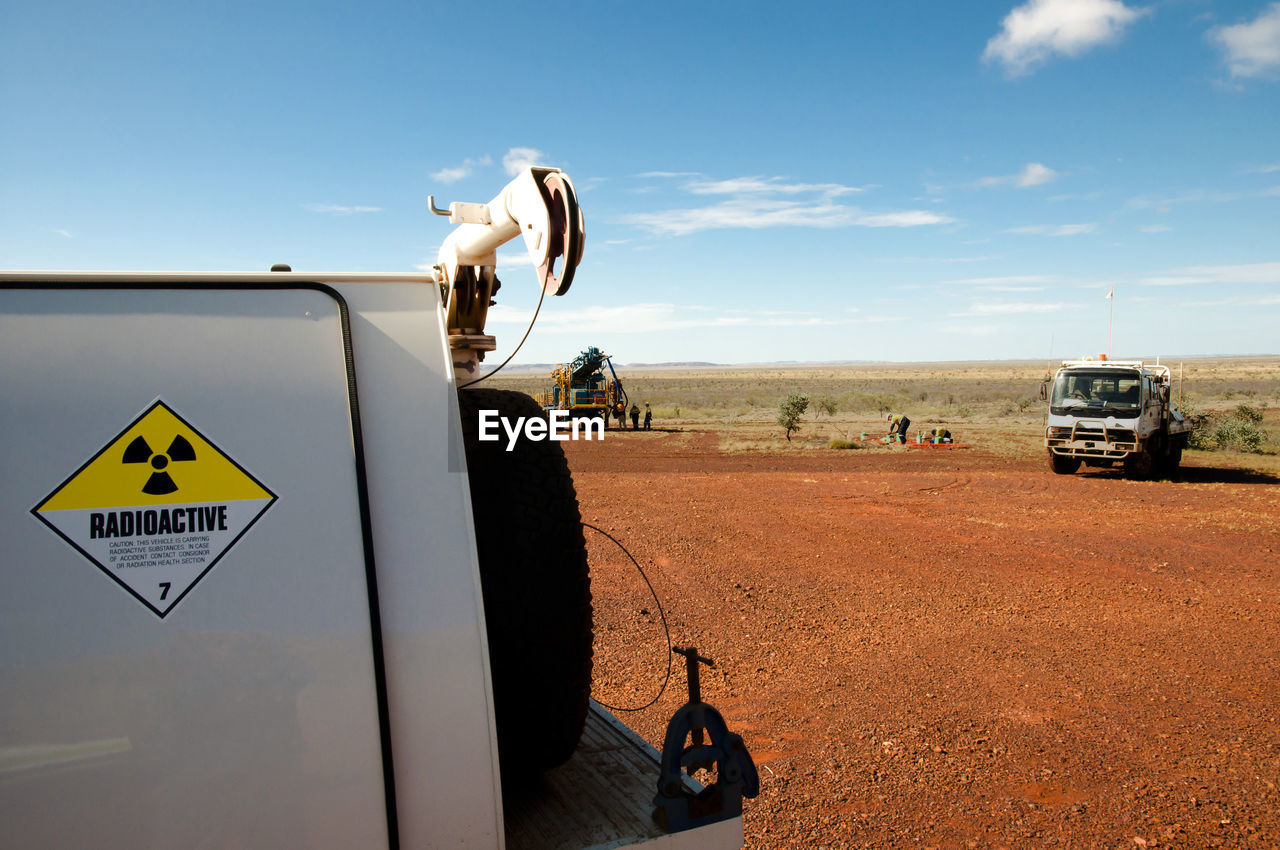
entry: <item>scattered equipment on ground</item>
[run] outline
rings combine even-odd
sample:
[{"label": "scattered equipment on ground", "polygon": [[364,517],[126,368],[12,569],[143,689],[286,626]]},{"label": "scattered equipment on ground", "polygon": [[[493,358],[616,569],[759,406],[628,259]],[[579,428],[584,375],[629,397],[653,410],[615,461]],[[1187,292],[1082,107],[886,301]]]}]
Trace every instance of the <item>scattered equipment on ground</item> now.
[{"label": "scattered equipment on ground", "polygon": [[[552,372],[553,388],[543,395],[543,408],[549,410],[568,410],[573,417],[603,417],[606,428],[611,415],[627,408],[628,397],[608,355],[595,346],[582,351],[572,362],[557,366]],[[609,377],[603,372],[607,366]]]},{"label": "scattered equipment on ground", "polygon": [[560,442],[524,439],[509,453],[502,442],[477,441],[478,412],[546,417],[528,395],[466,388],[494,338],[483,333],[499,246],[522,234],[545,295],[566,292],[583,250],[583,228],[571,182],[555,168],[526,169],[488,204],[453,204],[438,212],[460,225],[443,243],[435,273],[0,272],[0,387],[0,536],[7,554],[0,568],[0,670],[0,769],[5,803],[0,845],[8,850],[57,847],[619,847],[652,842],[671,848],[740,847],[742,820],[733,814],[686,832],[664,836],[649,808],[660,755],[589,698],[592,643],[590,590],[578,502]]},{"label": "scattered equipment on ground", "polygon": [[1072,474],[1083,464],[1093,467],[1109,467],[1120,463],[1128,476],[1141,479],[1176,471],[1193,426],[1177,408],[1171,396],[1171,372],[1167,366],[1139,361],[1100,360],[1063,361],[1051,382],[1047,377],[1040,389],[1041,398],[1049,402],[1045,430],[1045,443],[1053,473]]}]

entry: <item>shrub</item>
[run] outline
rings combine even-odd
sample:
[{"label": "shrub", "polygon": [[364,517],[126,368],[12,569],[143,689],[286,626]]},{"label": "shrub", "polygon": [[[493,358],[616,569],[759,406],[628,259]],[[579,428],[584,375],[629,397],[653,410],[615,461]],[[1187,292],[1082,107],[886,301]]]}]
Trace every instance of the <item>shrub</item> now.
[{"label": "shrub", "polygon": [[1234,415],[1221,422],[1215,431],[1215,437],[1218,447],[1251,453],[1261,453],[1263,443],[1266,441],[1266,434],[1256,422],[1238,418]]},{"label": "shrub", "polygon": [[1251,406],[1245,403],[1240,403],[1232,412],[1232,417],[1243,422],[1248,422],[1257,424],[1262,422],[1263,416],[1262,412]]},{"label": "shrub", "polygon": [[808,407],[809,399],[807,395],[793,393],[781,402],[777,422],[784,427],[787,440],[791,440],[791,433],[799,429],[800,421]]},{"label": "shrub", "polygon": [[[1188,416],[1194,427],[1188,439],[1188,448],[1206,451],[1223,449],[1259,454],[1268,440],[1267,435],[1261,425],[1263,414],[1253,406],[1241,403],[1228,414],[1192,413]],[[1189,405],[1184,405],[1184,410],[1194,409]]]},{"label": "shrub", "polygon": [[1194,450],[1212,451],[1218,448],[1215,435],[1215,429],[1213,418],[1208,414],[1192,414],[1187,417],[1193,427],[1188,437],[1187,447]]},{"label": "shrub", "polygon": [[854,449],[858,449],[862,448],[864,444],[858,441],[851,440],[840,438],[833,438],[828,442],[827,447],[831,449],[838,449],[843,450]]},{"label": "shrub", "polygon": [[824,413],[830,418],[834,416],[839,408],[838,401],[829,395],[820,395],[815,400],[815,418]]}]

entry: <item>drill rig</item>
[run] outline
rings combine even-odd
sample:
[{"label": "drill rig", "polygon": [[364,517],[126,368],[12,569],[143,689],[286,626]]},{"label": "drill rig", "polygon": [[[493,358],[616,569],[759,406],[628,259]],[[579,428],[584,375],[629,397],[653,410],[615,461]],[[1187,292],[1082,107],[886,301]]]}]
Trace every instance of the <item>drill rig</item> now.
[{"label": "drill rig", "polygon": [[[625,412],[628,401],[627,394],[611,363],[611,358],[598,348],[590,347],[582,352],[571,362],[557,366],[552,373],[553,387],[543,395],[543,408],[549,410],[567,410],[575,417],[602,417],[607,428],[610,412]],[[607,366],[610,377],[606,378],[604,370]]]}]

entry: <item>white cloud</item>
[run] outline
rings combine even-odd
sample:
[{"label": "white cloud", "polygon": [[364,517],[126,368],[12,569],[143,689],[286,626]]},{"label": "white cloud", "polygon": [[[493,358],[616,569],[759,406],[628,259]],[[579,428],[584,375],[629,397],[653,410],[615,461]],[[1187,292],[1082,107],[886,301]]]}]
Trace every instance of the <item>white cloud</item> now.
[{"label": "white cloud", "polygon": [[1173,195],[1161,196],[1147,195],[1130,198],[1125,204],[1127,209],[1153,209],[1160,213],[1167,212],[1173,205],[1204,203],[1228,203],[1258,197],[1272,197],[1280,194],[1280,186],[1257,190],[1243,191],[1227,191],[1202,189],[1182,190]]},{"label": "white cloud", "polygon": [[757,229],[780,226],[800,226],[825,228],[845,226],[852,223],[854,210],[829,201],[821,200],[808,203],[776,199],[752,198],[735,198],[702,208],[680,209],[649,213],[638,213],[625,216],[624,220],[660,234],[683,235],[705,230],[737,228]]},{"label": "white cloud", "polygon": [[1032,187],[1050,182],[1059,176],[1058,172],[1038,162],[1033,162],[1027,164],[1017,178],[1016,185],[1020,188]]},{"label": "white cloud", "polygon": [[466,158],[461,165],[453,167],[447,167],[430,174],[431,178],[436,181],[448,184],[456,182],[471,175],[477,166],[487,166],[491,164],[491,158],[487,155],[476,159]]},{"label": "white cloud", "polygon": [[998,285],[1045,284],[1056,282],[1056,276],[1050,275],[1013,275],[1005,276],[970,278],[949,281],[950,284],[987,286]]},{"label": "white cloud", "polygon": [[1014,234],[1026,234],[1045,235],[1061,237],[1078,235],[1095,232],[1097,228],[1097,223],[1078,223],[1080,224],[1048,225],[1026,226],[1008,229],[1004,232]]},{"label": "white cloud", "polygon": [[1185,302],[1182,306],[1187,307],[1247,306],[1271,306],[1280,305],[1280,294],[1258,296],[1238,296],[1206,301]]},{"label": "white cloud", "polygon": [[1159,233],[1168,232],[1173,229],[1171,226],[1162,224],[1157,224],[1153,225],[1142,225],[1137,228],[1140,232],[1147,233]]},{"label": "white cloud", "polygon": [[951,223],[955,221],[953,217],[924,210],[909,210],[904,211],[876,214],[861,215],[854,220],[855,224],[870,227],[910,227]]},{"label": "white cloud", "polygon": [[1125,206],[1135,210],[1155,210],[1159,212],[1166,212],[1176,204],[1228,204],[1232,201],[1239,201],[1254,194],[1250,192],[1223,192],[1212,189],[1186,189],[1173,195],[1160,196],[1154,195],[1140,195],[1125,201]]},{"label": "white cloud", "polygon": [[720,194],[733,195],[756,194],[795,194],[816,192],[828,197],[865,191],[861,188],[832,183],[783,183],[780,177],[762,177],[756,176],[725,179],[717,181],[705,180],[691,182],[684,188],[692,194]]},{"label": "white cloud", "polygon": [[960,325],[950,325],[942,327],[941,330],[946,333],[957,334],[981,336],[988,336],[1002,333],[1006,330],[1005,326],[989,324],[984,325],[962,324]]},{"label": "white cloud", "polygon": [[704,176],[698,172],[657,171],[652,171],[641,173],[636,175],[637,178],[647,179],[656,178],[678,178],[699,177]]},{"label": "white cloud", "polygon": [[1121,0],[1031,0],[1011,10],[1002,23],[1002,31],[989,41],[983,55],[983,60],[1001,62],[1010,76],[1018,76],[1030,72],[1056,54],[1072,57],[1078,56],[1099,45],[1116,41],[1128,25],[1144,14],[1146,10],[1127,7]]},{"label": "white cloud", "polygon": [[952,314],[954,316],[985,316],[1035,314],[1057,312],[1062,310],[1066,305],[1062,303],[1022,303],[994,302],[992,303],[978,303],[972,304],[967,312]]},{"label": "white cloud", "polygon": [[964,263],[989,261],[996,258],[989,256],[947,257],[907,256],[905,257],[888,257],[876,258],[877,262],[924,263]]},{"label": "white cloud", "polygon": [[1250,77],[1269,76],[1280,70],[1280,2],[1273,2],[1251,22],[1213,28],[1208,34],[1209,40],[1223,50],[1231,77]]},{"label": "white cloud", "polygon": [[855,318],[850,321],[856,324],[880,324],[894,322],[913,320],[919,317],[890,315],[872,315]]},{"label": "white cloud", "polygon": [[1208,284],[1257,284],[1280,285],[1280,261],[1250,264],[1213,266],[1196,266],[1176,268],[1159,274],[1140,279],[1137,283],[1148,286],[1166,286]]},{"label": "white cloud", "polygon": [[68,239],[73,238],[72,234],[68,231],[64,229],[54,229],[51,231]]},{"label": "white cloud", "polygon": [[1038,162],[1028,163],[1017,175],[989,176],[978,179],[974,185],[981,188],[1004,185],[1013,185],[1019,188],[1026,188],[1046,184],[1059,177],[1060,173]]},{"label": "white cloud", "polygon": [[1060,194],[1049,196],[1046,200],[1057,203],[1071,201],[1090,200],[1096,200],[1102,198],[1104,193],[1100,191],[1092,191],[1094,192],[1082,193]]},{"label": "white cloud", "polygon": [[1243,173],[1249,173],[1266,174],[1280,172],[1280,163],[1272,163],[1245,169]]},{"label": "white cloud", "polygon": [[[840,203],[837,198],[864,189],[837,183],[812,183],[792,182],[783,177],[749,176],[717,180],[698,175],[697,179],[685,183],[680,189],[693,196],[727,195],[725,199],[704,206],[624,215],[623,220],[658,234],[683,235],[713,229],[759,229],[773,227],[800,227],[831,228],[857,225],[871,227],[909,227],[953,222],[953,218],[937,212],[914,210],[872,213]],[[680,172],[665,172],[661,174],[675,176]]]},{"label": "white cloud", "polygon": [[536,149],[525,147],[511,147],[503,157],[502,163],[505,171],[510,176],[514,177],[529,167],[541,164],[546,161],[546,154]]},{"label": "white cloud", "polygon": [[307,210],[312,212],[343,216],[354,214],[380,212],[382,208],[374,206],[360,206],[329,204],[322,204],[314,203],[312,204],[303,204],[302,207]]},{"label": "white cloud", "polygon": [[[718,313],[709,308],[658,302],[613,306],[587,306],[566,310],[543,310],[539,315],[537,323],[539,330],[545,333],[558,332],[580,334],[583,327],[609,327],[620,333],[647,333],[705,327],[810,327],[852,324],[866,319],[835,319],[792,311],[760,310],[725,310]],[[489,310],[489,322],[493,324],[528,325],[532,315],[532,310],[512,308],[499,304]]]}]

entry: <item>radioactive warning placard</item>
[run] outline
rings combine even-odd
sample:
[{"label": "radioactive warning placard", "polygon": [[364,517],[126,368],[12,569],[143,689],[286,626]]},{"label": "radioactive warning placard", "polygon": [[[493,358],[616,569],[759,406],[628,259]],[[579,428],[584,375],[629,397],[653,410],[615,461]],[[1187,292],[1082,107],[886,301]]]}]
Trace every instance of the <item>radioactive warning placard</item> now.
[{"label": "radioactive warning placard", "polygon": [[157,400],[32,510],[34,515],[159,617],[164,618],[269,509],[277,498],[269,489],[162,401]]}]

